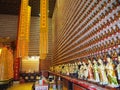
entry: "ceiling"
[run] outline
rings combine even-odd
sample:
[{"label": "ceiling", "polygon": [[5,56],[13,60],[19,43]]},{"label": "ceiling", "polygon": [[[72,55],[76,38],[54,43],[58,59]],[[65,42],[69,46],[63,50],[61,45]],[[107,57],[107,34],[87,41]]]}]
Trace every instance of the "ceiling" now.
[{"label": "ceiling", "polygon": [[[18,15],[19,13],[19,8],[20,10],[19,6],[20,7],[21,0],[0,0],[0,14],[5,14],[14,15]],[[40,3],[39,5],[40,1],[41,0],[29,0],[29,4],[32,8],[31,12],[32,10],[32,16],[39,16],[40,12]],[[49,0],[49,15],[48,13],[49,18],[52,18],[52,15],[53,13],[56,0]]]}]

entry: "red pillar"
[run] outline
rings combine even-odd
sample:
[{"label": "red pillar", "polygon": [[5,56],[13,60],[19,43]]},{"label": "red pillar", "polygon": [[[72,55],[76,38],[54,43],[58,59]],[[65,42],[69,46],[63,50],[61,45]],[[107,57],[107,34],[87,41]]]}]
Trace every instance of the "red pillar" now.
[{"label": "red pillar", "polygon": [[20,74],[20,62],[21,58],[16,58],[15,62],[14,63],[14,80],[19,80]]}]

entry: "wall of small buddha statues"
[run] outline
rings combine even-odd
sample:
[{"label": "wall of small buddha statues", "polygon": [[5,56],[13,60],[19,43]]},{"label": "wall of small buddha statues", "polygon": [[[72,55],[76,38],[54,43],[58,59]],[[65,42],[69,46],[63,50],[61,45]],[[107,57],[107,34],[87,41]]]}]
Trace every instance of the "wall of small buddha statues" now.
[{"label": "wall of small buddha statues", "polygon": [[75,77],[75,78],[87,80],[93,82],[99,83],[101,85],[106,85],[114,87],[119,87],[120,83],[120,0],[75,0],[77,1],[71,0],[60,0],[58,1],[57,1],[55,10],[53,16],[53,20],[54,26],[53,24],[54,36],[54,44],[53,42],[54,50],[52,65],[50,69],[55,72],[58,73]]}]

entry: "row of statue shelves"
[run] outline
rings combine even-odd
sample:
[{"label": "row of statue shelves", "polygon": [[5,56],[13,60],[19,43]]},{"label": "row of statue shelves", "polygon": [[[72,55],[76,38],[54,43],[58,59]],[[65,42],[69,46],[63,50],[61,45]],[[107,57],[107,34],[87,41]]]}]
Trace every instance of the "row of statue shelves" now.
[{"label": "row of statue shelves", "polygon": [[[77,16],[74,14],[71,20],[74,25],[72,26],[73,25],[69,25],[69,29],[71,30],[71,28],[74,28],[74,31],[79,25],[79,27],[84,28],[80,22],[84,23],[84,27],[85,26],[89,26],[90,25],[91,27],[95,25],[95,22],[97,25],[97,22],[101,21],[101,19],[105,19],[106,18],[110,19],[111,22],[115,21],[112,19],[115,19],[116,21],[117,17],[117,13],[115,13],[119,11],[115,11],[120,9],[118,9],[119,7],[119,1],[109,0],[109,3],[105,3],[108,2],[103,0],[101,1],[96,1],[98,2],[94,1],[94,5],[91,6],[93,7],[88,9],[89,11],[85,10],[85,11],[86,12],[81,12],[83,8],[84,7],[80,8],[80,5],[76,11],[76,13],[78,9],[79,13],[77,13]],[[98,3],[99,4],[99,2],[101,2],[100,5],[98,5],[99,9],[98,7],[96,11],[95,7],[97,4],[95,3]],[[81,15],[83,16],[84,15],[84,18],[87,20],[84,20],[84,22],[81,20]],[[103,21],[108,21],[103,23],[107,23],[108,22],[109,24],[109,20],[102,20]],[[68,34],[68,31],[65,31],[65,32],[61,34],[63,35],[67,32]],[[86,5],[85,9],[89,6],[87,5]],[[91,21],[93,24],[94,25],[91,25]],[[89,17],[85,16],[87,15],[89,15]],[[97,18],[95,21],[94,19],[97,17]],[[90,1],[85,1],[87,2],[92,1],[88,0]],[[65,27],[64,29],[68,28],[64,26]],[[69,24],[71,23],[66,22]],[[90,11],[92,10],[93,10],[95,11]],[[69,32],[73,32],[71,31],[69,31]],[[111,16],[113,15],[114,17]],[[93,4],[93,2],[91,3]],[[106,6],[107,4],[107,8]],[[85,15],[83,14],[85,13]],[[97,15],[98,13],[98,17]],[[104,22],[100,22],[102,23]],[[76,24],[77,22],[77,26]],[[92,9],[93,8],[95,9]],[[115,12],[112,12],[113,11]],[[77,17],[79,18],[76,18]],[[86,17],[88,18],[85,18]]]},{"label": "row of statue shelves", "polygon": [[94,57],[92,56],[96,57],[101,56],[103,59],[103,56],[106,60],[107,53],[110,54],[113,59],[117,58],[120,50],[120,44],[115,46],[111,46],[107,45],[110,47],[107,48],[103,46],[104,47],[99,47],[93,46],[95,47],[90,48],[90,50],[85,50],[81,53],[82,52],[77,51],[73,53],[73,52],[68,53],[68,55],[66,55],[66,57],[65,56],[63,53],[62,55],[64,55],[64,56],[61,57],[64,57],[66,58],[60,59],[59,59],[55,61],[54,62],[54,63],[59,64],[68,62],[78,60],[82,60],[80,59],[91,57],[91,56]]},{"label": "row of statue shelves", "polygon": [[[92,14],[90,20],[88,19],[87,20],[89,20],[89,21],[84,20],[84,25],[86,25],[89,26],[88,29],[89,27],[93,27],[95,24],[94,22],[93,25],[91,25],[91,22],[93,22],[96,21],[96,24],[97,24],[97,22],[102,21],[98,19],[101,19],[98,16],[96,20],[91,19],[94,18],[95,19],[95,17],[94,17],[96,14],[93,15]],[[77,14],[78,16],[74,16],[73,18],[75,18],[75,17],[79,17],[77,18],[77,21],[73,22],[75,25],[74,25],[72,28],[74,28],[74,32],[76,28],[75,27],[78,27],[79,26],[79,28],[81,27],[81,28],[85,28],[83,26],[82,27],[80,21],[82,20],[79,18],[81,14]],[[118,16],[117,16],[117,13],[116,12],[118,12],[118,11],[114,11],[114,13],[111,14],[111,16],[112,16],[112,14],[114,14],[114,18],[116,20]],[[104,19],[105,17],[111,20],[110,21],[112,21],[113,22],[114,21],[112,17],[108,17],[106,14],[104,15]],[[114,5],[114,6],[119,4],[116,4],[114,2],[112,2],[112,5]],[[118,10],[117,5],[115,10]],[[66,31],[68,33],[73,31],[71,31],[71,28],[69,32]],[[109,20],[107,20],[107,22],[106,23],[109,23]],[[69,25],[70,28],[72,25]],[[109,8],[111,12],[111,8]],[[107,10],[105,12],[108,13]],[[78,23],[78,25],[75,24]],[[89,15],[88,13],[87,15]],[[88,16],[87,18],[89,18]],[[91,21],[90,23],[89,21]],[[86,24],[85,22],[87,22]],[[64,35],[64,33],[62,35]],[[103,18],[103,17],[100,17]],[[102,20],[105,21],[105,20]],[[80,11],[80,9],[79,10]],[[74,26],[76,26],[74,27]],[[91,9],[90,9],[91,10]],[[109,11],[109,10],[108,10]],[[92,13],[93,14],[93,13]],[[103,13],[102,13],[103,14]],[[82,14],[83,15],[83,14]],[[86,15],[85,15],[86,16]],[[101,16],[102,16],[102,15]],[[91,20],[92,20],[92,21]],[[88,24],[87,24],[88,23]],[[90,25],[90,26],[89,25]],[[65,28],[64,28],[65,29]],[[83,29],[84,30],[84,29]],[[82,31],[82,30],[81,30]]]},{"label": "row of statue shelves", "polygon": [[[61,25],[60,29],[56,28],[57,29],[56,34],[54,46],[55,48],[54,55],[54,59],[53,63],[55,64],[58,63],[62,63],[85,57],[90,56],[88,55],[99,53],[97,52],[102,52],[107,51],[112,48],[112,49],[115,48],[119,47],[120,43],[120,23],[119,25],[120,19],[120,14],[119,1],[117,0],[100,0],[94,1],[91,0],[87,1],[82,1],[74,2],[73,5],[73,7],[69,5],[68,5],[69,7],[67,8],[76,9],[74,12],[74,10],[70,12],[71,11],[66,11],[66,13],[65,15],[67,19],[67,21],[63,21],[61,20],[63,24]],[[62,17],[58,16],[57,21],[58,19]],[[62,10],[65,12],[66,8]],[[76,3],[77,3],[75,6],[74,5]],[[59,22],[58,25],[56,26],[59,26]]]},{"label": "row of statue shelves", "polygon": [[63,79],[63,81],[67,83],[68,82],[69,84],[70,82],[72,86],[70,86],[66,84],[64,84],[68,86],[64,86],[68,89],[66,90],[87,90],[85,89],[90,90],[119,90],[119,88],[114,88],[109,86],[105,86],[94,83],[90,81],[89,82],[85,80],[79,79],[66,75],[65,75],[51,71],[49,71],[50,76],[51,74],[61,78]]},{"label": "row of statue shelves", "polygon": [[[62,61],[62,63],[60,62],[50,68],[51,71],[65,75],[73,76],[74,77],[80,79],[85,80],[89,82],[90,81],[94,83],[96,83],[100,85],[102,85],[114,87],[120,87],[120,46],[119,48],[113,49],[108,50],[108,51],[96,53],[97,54],[92,54],[89,56],[78,59],[76,59],[73,61],[65,61],[67,60]],[[70,58],[72,58],[71,56]]]},{"label": "row of statue shelves", "polygon": [[53,66],[49,69],[53,72],[61,74],[67,76],[65,75],[70,76],[81,80],[85,80],[85,81],[94,83],[98,85],[107,86],[111,87],[118,88],[120,87],[120,48],[118,49],[116,49],[116,54],[111,52],[110,50],[109,52],[102,54],[104,53],[102,53],[98,55],[93,55],[86,57],[79,59],[81,60],[76,60],[71,62],[67,62],[63,64],[57,63],[58,65]]},{"label": "row of statue shelves", "polygon": [[[96,29],[96,30],[91,30],[92,32],[90,33],[90,32],[89,33],[90,33],[90,35],[87,35],[92,37],[94,34],[97,34],[96,31],[99,32],[100,34],[111,35],[110,33],[113,33],[114,32],[116,33],[116,30],[118,30],[119,31],[119,25],[116,25],[114,26],[114,30],[112,26],[110,31],[109,30],[104,30],[105,31],[100,33],[100,30],[99,29]],[[79,36],[77,36],[77,39],[79,39],[80,36],[84,35],[84,34],[81,35],[80,33]],[[75,36],[78,33],[78,31],[75,34],[75,35],[72,35]],[[82,41],[84,40],[85,41],[86,39],[83,38],[83,40],[81,40]],[[72,40],[69,40],[69,41],[72,41]],[[92,36],[91,33],[93,34]],[[89,37],[86,37],[89,38]],[[119,24],[119,23],[117,22]],[[106,32],[104,33],[104,32]],[[74,41],[76,41],[74,40]],[[105,25],[106,26],[106,25]],[[109,32],[108,31],[109,31]],[[101,35],[100,35],[101,36]],[[80,42],[80,41],[79,41]],[[68,44],[69,44],[69,43]]]}]

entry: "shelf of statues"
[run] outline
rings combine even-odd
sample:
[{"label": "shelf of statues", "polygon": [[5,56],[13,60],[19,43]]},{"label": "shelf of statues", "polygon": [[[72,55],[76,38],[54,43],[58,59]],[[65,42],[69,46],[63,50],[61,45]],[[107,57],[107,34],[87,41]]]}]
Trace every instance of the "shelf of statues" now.
[{"label": "shelf of statues", "polygon": [[[101,15],[99,16],[99,19],[98,18],[93,22],[93,24],[89,26],[92,26],[92,27],[95,26],[98,22],[105,18],[106,16],[108,17],[106,14],[108,14],[108,12],[110,8],[110,11],[111,11],[111,8],[110,7],[108,7],[108,11],[106,10],[104,11],[104,13],[101,13]],[[112,22],[118,18],[116,18],[117,16],[116,16],[116,13],[114,12],[114,16],[115,18],[114,19],[112,17],[109,18],[110,19],[110,21],[107,21],[107,23],[106,24],[109,25],[110,22]],[[102,27],[105,27],[106,26],[105,23],[103,23]],[[91,20],[94,20],[92,18],[94,18],[94,15],[92,16]],[[90,22],[88,20],[87,23],[89,22],[90,25]],[[117,8],[117,10],[120,10]],[[119,12],[119,11],[116,11],[116,12]],[[85,25],[87,25],[86,23]],[[104,14],[104,13],[106,13]],[[114,5],[114,4],[113,4]],[[115,5],[116,5],[116,4]],[[101,23],[102,24],[102,23]],[[108,23],[108,24],[107,24]]]},{"label": "shelf of statues", "polygon": [[[120,27],[118,27],[118,25],[115,25],[113,30],[113,27],[111,27],[111,30],[109,30],[108,31],[106,30],[105,31],[97,36],[96,36],[91,40],[87,43],[88,40],[86,41],[86,43],[83,43],[83,44],[87,44],[89,47],[91,42],[91,45],[100,42],[101,40],[104,40],[104,39],[108,38],[114,35],[117,35],[118,36]],[[81,41],[87,40],[85,39],[80,41],[79,43],[82,43]],[[91,34],[87,36],[90,36],[90,35],[93,36]],[[114,34],[112,35],[112,34]],[[89,43],[89,44],[88,43]],[[78,44],[77,45],[78,45]],[[85,46],[85,45],[84,45]],[[86,47],[85,48],[86,48]]]},{"label": "shelf of statues", "polygon": [[[103,15],[103,13],[102,13],[100,18],[102,19],[103,17],[107,16],[108,13],[111,13],[112,10],[115,10],[115,8],[117,8],[118,5],[119,5],[119,2],[117,0],[115,2],[113,2],[109,0],[107,3],[109,2],[109,3],[112,2],[111,4],[112,6],[111,7],[108,7],[108,11],[107,10],[105,11],[105,15]],[[102,10],[102,6],[103,8],[106,7],[106,2],[103,2],[103,4],[101,4],[101,8],[98,8],[98,10]],[[95,17],[95,15],[92,16],[90,16],[94,18]],[[98,12],[98,11],[95,11]],[[86,14],[89,15],[89,14]],[[92,18],[91,18],[92,21]],[[99,21],[99,20],[96,20]],[[96,5],[96,3],[95,4]],[[107,4],[107,5],[109,5]],[[113,8],[111,9],[111,8]],[[99,12],[101,12],[99,11]],[[91,9],[92,10],[92,9]],[[101,21],[101,20],[100,20]],[[85,24],[86,25],[86,24]],[[95,24],[94,24],[95,25]]]},{"label": "shelf of statues", "polygon": [[87,58],[84,58],[79,61],[78,61],[71,63],[64,64],[60,65],[58,65],[54,67],[55,69],[54,71],[62,75],[66,75],[72,77],[73,79],[73,77],[78,79],[87,81],[95,84],[100,85],[107,87],[118,88],[120,85],[120,49],[115,49],[105,53],[101,53],[100,55],[94,56],[94,55]]},{"label": "shelf of statues", "polygon": [[[94,38],[90,41],[88,43],[85,43],[83,46],[81,46],[81,48],[83,50],[83,49],[88,49],[88,52],[90,48],[94,48],[89,46],[93,46],[98,48],[100,48],[99,50],[109,49],[109,48],[118,47],[120,45],[120,37],[118,35],[120,34],[117,35],[111,35],[112,37],[106,37],[107,35],[99,36],[99,37],[101,37],[100,39],[97,38],[98,36],[97,37],[95,37],[95,39]],[[100,43],[100,40],[102,43]],[[91,50],[90,53],[91,53]],[[98,50],[97,50],[98,51]]]},{"label": "shelf of statues", "polygon": [[[61,77],[66,79],[70,81],[79,85],[88,86],[92,81],[93,84],[97,85],[98,85],[96,89],[95,90],[99,88],[100,87],[104,86],[105,87],[101,90],[105,90],[104,89],[106,90],[107,87],[108,89],[109,90],[112,88],[114,88],[114,89],[118,87],[118,84],[116,84],[116,80],[117,81],[115,77],[113,76],[114,77],[110,77],[110,78],[112,85],[109,85],[108,87],[108,80],[107,76],[105,72],[105,70],[103,66],[104,66],[102,61],[100,59],[99,61],[100,65],[98,66],[96,61],[94,59],[93,63],[95,64],[91,65],[92,64],[91,61],[87,61],[90,63],[87,64],[83,63],[85,62],[78,64],[82,66],[79,66],[82,74],[80,74],[79,73],[80,73],[79,71],[78,73],[79,76],[80,75],[80,77],[78,76],[79,78],[83,77],[82,78],[82,82],[81,83],[81,78],[80,81],[79,80],[79,79],[76,79],[68,77],[68,76],[69,75],[74,75],[74,76],[76,75],[69,73],[71,74],[66,73],[68,74],[67,77],[65,74],[64,76],[65,72],[66,71],[62,71],[64,72],[64,74],[58,74],[54,73],[56,75],[61,76]],[[75,71],[72,70],[70,71],[74,73],[77,69],[78,67],[75,68],[74,64],[72,65],[70,65],[70,67],[75,69]],[[99,76],[101,77],[99,77],[97,69],[99,68],[101,70],[99,71],[101,75]],[[101,80],[100,84],[95,84],[96,83],[97,83]],[[88,70],[88,66],[90,69],[91,70]],[[90,79],[85,79],[86,78],[88,77]],[[92,86],[95,88],[95,86],[93,85]],[[93,69],[94,70],[91,69],[92,67]],[[90,72],[94,71],[93,72],[93,73]],[[94,80],[92,79],[95,78]],[[86,83],[89,82],[90,82],[90,83]],[[104,74],[104,78],[103,76]],[[115,82],[114,80],[115,78]],[[111,73],[111,70],[110,71]],[[84,80],[83,79],[84,77]]]},{"label": "shelf of statues", "polygon": [[[86,48],[85,46],[87,46],[87,47],[95,43],[98,43],[100,41],[105,39],[111,36],[114,36],[112,34],[114,34],[114,33],[118,33],[116,34],[117,36],[116,38],[119,39],[119,37],[118,36],[119,35],[119,27],[116,25],[114,29],[112,28],[112,31],[111,32],[108,32],[108,35],[106,35],[107,34],[106,30],[105,33],[98,36],[100,37],[100,39],[97,38],[97,36],[90,41],[89,43],[90,44],[86,43],[86,45],[83,45],[85,49]],[[77,43],[75,46],[72,47],[76,47],[76,45],[80,45]],[[109,30],[108,30],[109,31]],[[110,33],[111,33],[111,34]],[[117,34],[118,34],[118,35]],[[68,50],[69,51],[69,50]]]},{"label": "shelf of statues", "polygon": [[[100,42],[102,40],[103,42],[103,40],[112,36],[115,34],[117,34],[120,32],[120,28],[119,25],[118,26],[120,14],[119,7],[119,1],[116,0],[114,3],[112,0],[104,1],[106,2],[101,2],[103,0],[99,1],[100,7],[99,5],[98,9],[94,10],[94,14],[87,14],[90,15],[88,20],[89,20],[91,21],[86,21],[88,22],[83,24],[88,26],[87,27],[82,29],[82,30],[79,31],[81,32],[80,34],[77,30],[74,34],[77,33],[75,34],[79,35],[75,37],[74,41],[71,42],[76,42],[77,39],[78,41],[78,43],[74,45],[74,43],[71,44],[72,49],[71,51],[75,52],[82,51],[87,48],[87,51],[89,51],[88,48],[90,49],[91,48],[90,46],[92,45]],[[90,31],[91,31],[90,34],[86,35],[86,37],[85,34],[86,32]],[[99,50],[104,50],[103,43],[100,48],[102,48]],[[79,48],[79,46],[83,43],[86,44],[81,46],[83,47]],[[60,51],[63,52],[63,50],[67,48],[67,46],[66,46]],[[84,38],[80,38],[80,36],[81,36],[84,35],[85,37]],[[96,33],[97,35],[98,33],[98,37],[94,37]],[[70,42],[68,39],[67,44],[71,43]],[[104,32],[105,33],[101,33],[102,30],[104,30]],[[114,14],[113,15],[111,18],[110,14]],[[97,44],[96,48],[97,47],[100,45]],[[90,40],[90,41],[88,44],[87,41],[88,41]],[[106,49],[106,46],[109,44],[106,44],[105,47]],[[88,56],[89,52],[87,55],[83,55],[86,56]],[[119,37],[115,37],[118,39],[119,39]],[[112,41],[107,41],[108,43]],[[119,29],[116,29],[114,28],[119,28]],[[77,34],[78,32],[80,35]],[[107,16],[107,20],[106,18]],[[105,30],[103,29],[107,29]],[[116,35],[118,36],[120,35]],[[84,43],[85,41],[86,43]],[[70,52],[69,50],[68,52]],[[70,54],[72,54],[71,52]],[[103,7],[105,8],[102,8]],[[93,19],[94,18],[96,19]],[[104,20],[106,21],[103,21]],[[101,25],[98,25],[99,24]],[[94,27],[96,28],[93,28]],[[77,48],[79,49],[76,49]]]},{"label": "shelf of statues", "polygon": [[[111,34],[114,34],[118,32],[119,32],[119,28],[118,25],[115,25],[115,26],[114,30],[112,26],[110,31],[108,28],[108,30],[104,30],[105,33],[103,34],[106,35],[108,37],[113,35]],[[86,41],[86,43],[88,38],[90,40],[92,36],[95,36],[94,35],[95,33],[90,34],[92,33],[88,34],[88,36],[80,40],[83,41],[81,43]],[[99,38],[101,36],[100,34]],[[96,29],[96,31],[97,31],[97,30]],[[99,33],[98,32],[98,34],[99,34]],[[104,38],[104,37],[103,36],[103,38]],[[101,40],[102,40],[102,39],[101,38]],[[92,35],[92,34],[93,34],[93,35]]]},{"label": "shelf of statues", "polygon": [[[76,57],[75,58],[79,57],[77,58],[80,58],[85,57],[90,55],[93,54],[98,54],[100,51],[100,53],[103,52],[113,49],[118,48],[120,44],[120,37],[117,36],[116,38],[113,38],[105,41],[101,43],[99,43],[91,47],[89,46],[89,48],[84,47],[85,49],[80,52],[78,52],[80,48],[76,48],[76,51],[75,49],[73,50],[67,51],[70,52],[66,54],[66,53],[60,57],[61,60],[67,56],[68,58],[68,55],[70,60],[71,55],[74,56],[78,56]],[[91,44],[87,44],[89,45]],[[84,46],[86,46],[85,44]]]}]

